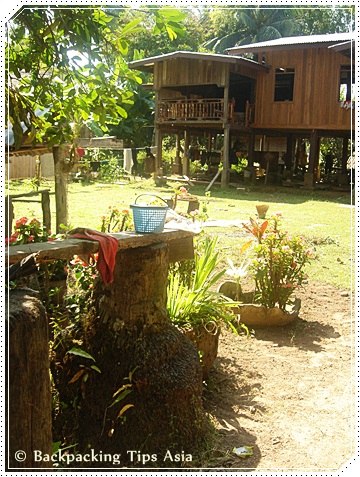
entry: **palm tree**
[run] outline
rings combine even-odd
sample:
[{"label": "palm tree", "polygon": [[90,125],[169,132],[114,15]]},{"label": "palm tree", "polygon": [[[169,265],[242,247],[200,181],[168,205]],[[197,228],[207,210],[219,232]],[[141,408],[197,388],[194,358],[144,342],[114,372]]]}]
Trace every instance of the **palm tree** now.
[{"label": "palm tree", "polygon": [[231,14],[236,20],[232,22],[235,27],[233,31],[224,35],[220,35],[209,40],[202,46],[207,49],[211,49],[216,53],[223,53],[227,49],[234,46],[275,39],[296,34],[298,13],[298,9],[289,7],[281,8],[271,8],[267,6],[258,6],[254,8],[243,7],[236,9],[231,8]]}]

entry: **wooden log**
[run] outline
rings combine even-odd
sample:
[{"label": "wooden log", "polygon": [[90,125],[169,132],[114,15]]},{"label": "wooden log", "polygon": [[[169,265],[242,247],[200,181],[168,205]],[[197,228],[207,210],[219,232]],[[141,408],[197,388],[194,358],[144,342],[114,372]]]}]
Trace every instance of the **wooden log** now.
[{"label": "wooden log", "polygon": [[42,191],[41,194],[41,200],[43,216],[43,223],[44,227],[46,227],[47,232],[50,233],[51,229],[51,217],[50,200],[50,196],[49,191]]},{"label": "wooden log", "polygon": [[67,145],[53,146],[53,153],[55,174],[55,178],[56,222],[56,233],[60,233],[62,224],[66,226],[68,225],[68,186],[69,164],[66,160],[69,152],[69,148]]},{"label": "wooden log", "polygon": [[13,199],[16,199],[24,197],[30,197],[35,196],[42,193],[43,192],[50,192],[50,189],[40,189],[42,190],[33,191],[25,193],[13,194],[12,193],[10,197]]},{"label": "wooden log", "polygon": [[5,199],[5,237],[7,238],[11,236],[13,227],[14,211],[14,209],[12,199],[9,195]]},{"label": "wooden log", "polygon": [[52,456],[52,410],[49,373],[49,356],[47,319],[45,310],[40,300],[37,292],[26,288],[17,288],[10,292],[5,302],[9,307],[7,311],[8,323],[8,364],[7,368],[8,398],[6,404],[8,421],[6,426],[8,447],[7,465],[9,470],[18,469],[52,467],[52,462],[37,459],[35,451]]},{"label": "wooden log", "polygon": [[[191,454],[196,458],[196,450],[204,436],[206,422],[201,400],[202,388],[202,372],[196,348],[187,337],[171,324],[166,308],[168,249],[166,243],[118,252],[113,283],[106,285],[99,281],[95,287],[93,300],[98,320],[92,324],[92,335],[89,341],[89,351],[101,371],[86,389],[86,398],[81,404],[80,419],[77,438],[81,449],[91,443],[91,447],[104,453],[122,453],[122,465],[134,465],[129,459],[128,451],[132,449],[157,456],[159,462],[149,466],[160,465],[167,450],[172,449],[178,453],[183,452]],[[131,391],[128,397],[116,406],[109,408],[114,392],[129,381],[128,376],[132,372]],[[127,405],[133,405],[126,413],[126,421],[117,418],[120,409]]]}]

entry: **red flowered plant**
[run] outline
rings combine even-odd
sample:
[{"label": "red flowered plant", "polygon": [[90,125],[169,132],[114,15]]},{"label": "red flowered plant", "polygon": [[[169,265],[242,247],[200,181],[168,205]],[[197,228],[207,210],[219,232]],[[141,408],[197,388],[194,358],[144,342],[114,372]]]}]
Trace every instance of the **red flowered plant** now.
[{"label": "red flowered plant", "polygon": [[281,219],[281,214],[276,214],[272,219],[261,223],[254,219],[250,219],[250,224],[243,224],[244,228],[254,236],[256,240],[254,247],[255,258],[253,259],[249,270],[253,272],[255,280],[255,299],[261,304],[269,308],[277,307],[285,311],[286,305],[291,304],[291,297],[296,289],[306,283],[308,277],[304,269],[306,264],[310,263],[313,258],[312,252],[307,246],[303,238],[299,236],[292,237],[285,231],[281,231],[279,227],[279,223]]},{"label": "red flowered plant", "polygon": [[68,293],[66,297],[67,308],[70,314],[74,316],[80,316],[88,310],[90,303],[90,299],[93,289],[95,280],[98,276],[98,272],[96,268],[96,263],[98,259],[98,253],[95,253],[85,259],[77,255],[76,254],[70,262],[68,281]]},{"label": "red flowered plant", "polygon": [[21,217],[20,219],[16,220],[13,234],[8,238],[5,239],[6,245],[18,245],[30,243],[35,242],[46,242],[48,239],[48,235],[46,230],[35,217],[31,220],[26,217]]},{"label": "red flowered plant", "polygon": [[134,226],[132,216],[130,213],[129,209],[124,209],[120,212],[117,207],[113,206],[109,206],[109,214],[101,217],[101,227],[100,231],[103,233],[113,233],[120,232],[128,230],[133,230]]}]

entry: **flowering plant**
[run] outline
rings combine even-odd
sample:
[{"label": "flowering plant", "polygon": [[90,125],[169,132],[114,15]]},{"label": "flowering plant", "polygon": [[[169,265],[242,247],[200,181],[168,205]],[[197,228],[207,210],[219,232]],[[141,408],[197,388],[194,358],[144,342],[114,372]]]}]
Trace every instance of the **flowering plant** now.
[{"label": "flowering plant", "polygon": [[48,235],[45,229],[35,217],[31,220],[26,217],[21,217],[20,219],[16,220],[13,234],[8,238],[5,239],[6,245],[18,245],[30,243],[35,242],[46,242],[48,239]]},{"label": "flowering plant", "polygon": [[286,232],[280,230],[279,225],[281,218],[281,214],[277,214],[270,220],[262,223],[250,218],[250,225],[243,224],[244,228],[254,236],[256,240],[254,248],[255,256],[250,266],[250,270],[254,273],[255,283],[255,299],[263,305],[270,308],[278,306],[281,310],[285,311],[285,307],[291,302],[291,296],[296,289],[305,283],[308,277],[305,273],[304,269],[305,265],[311,262],[313,255],[306,245],[303,238],[299,236],[292,237]]},{"label": "flowering plant", "polygon": [[132,217],[128,209],[124,209],[120,211],[114,206],[109,206],[109,214],[101,217],[101,232],[103,233],[120,232],[128,230],[133,230],[134,228]]},{"label": "flowering plant", "polygon": [[242,261],[240,265],[236,267],[231,259],[227,258],[228,263],[230,268],[226,270],[226,274],[234,278],[236,282],[235,300],[238,301],[241,299],[242,291],[241,283],[241,279],[245,277],[248,272],[248,268],[250,264],[250,261],[246,256]]},{"label": "flowering plant", "polygon": [[68,293],[66,298],[67,302],[67,307],[70,313],[74,315],[80,315],[88,309],[90,296],[91,296],[95,280],[98,276],[98,272],[96,268],[96,264],[98,259],[98,252],[88,257],[86,261],[81,257],[76,254],[70,262],[68,282]]}]

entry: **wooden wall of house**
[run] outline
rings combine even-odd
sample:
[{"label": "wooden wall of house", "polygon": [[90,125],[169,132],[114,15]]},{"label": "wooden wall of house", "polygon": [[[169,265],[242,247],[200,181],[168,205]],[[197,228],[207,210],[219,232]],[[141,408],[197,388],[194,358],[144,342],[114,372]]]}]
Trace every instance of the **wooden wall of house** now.
[{"label": "wooden wall of house", "polygon": [[[341,107],[339,99],[340,77],[340,66],[351,64],[350,59],[327,48],[308,48],[306,49],[265,52],[266,65],[271,68],[269,74],[259,73],[257,82],[255,110],[255,119],[253,127],[266,128],[272,128],[276,127],[287,128],[350,130],[351,126],[351,115],[355,120],[355,110],[347,110]],[[275,75],[275,68],[295,68],[293,101],[274,101]]]},{"label": "wooden wall of house", "polygon": [[154,90],[157,91],[164,87],[188,86],[192,85],[213,84],[223,87],[227,84],[228,78],[229,64],[221,62],[215,62],[207,60],[198,60],[183,58],[176,58],[162,62],[155,63],[154,68]]}]

